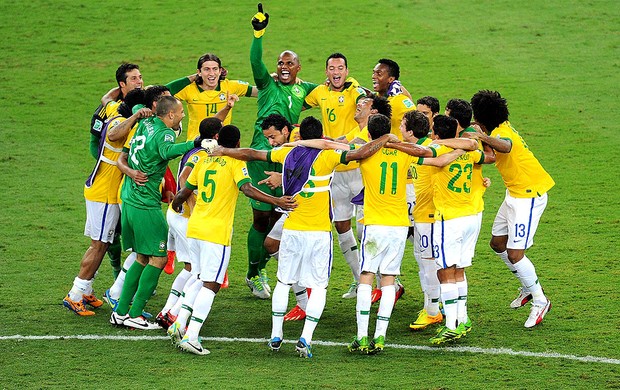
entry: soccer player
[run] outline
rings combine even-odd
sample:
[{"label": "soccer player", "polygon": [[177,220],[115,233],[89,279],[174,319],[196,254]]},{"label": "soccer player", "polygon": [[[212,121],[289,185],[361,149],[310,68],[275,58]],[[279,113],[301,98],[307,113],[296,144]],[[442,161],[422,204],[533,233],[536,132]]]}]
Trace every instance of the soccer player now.
[{"label": "soccer player", "polygon": [[[354,151],[346,152],[331,150],[322,150],[305,147],[284,147],[268,151],[252,149],[223,149],[221,153],[246,160],[257,159],[283,163],[283,180],[284,194],[293,195],[299,206],[290,213],[284,222],[278,265],[278,282],[273,292],[272,307],[272,335],[269,345],[274,352],[280,349],[283,337],[283,318],[286,312],[291,285],[297,282],[302,286],[312,288],[312,292],[308,300],[304,327],[296,348],[301,357],[312,357],[311,339],[325,305],[327,285],[331,269],[332,256],[330,183],[335,168],[338,164],[367,157],[374,153],[390,139],[387,135]],[[300,130],[301,140],[321,141],[322,131],[321,124],[315,117],[307,117],[301,123]]]},{"label": "soccer player", "polygon": [[[241,80],[230,80],[225,78],[220,58],[212,53],[206,53],[197,60],[197,73],[189,76],[172,81],[166,85],[174,96],[186,103],[189,117],[187,140],[192,140],[199,134],[199,125],[204,118],[215,116],[219,111],[227,107],[227,97],[231,95],[254,97],[258,97],[258,89]],[[222,125],[230,124],[232,120],[232,108],[229,107]]]},{"label": "soccer player", "polygon": [[419,111],[426,116],[427,120],[429,121],[430,129],[432,129],[433,125],[433,118],[439,113],[440,107],[439,100],[432,96],[424,96],[416,101],[416,110]]},{"label": "soccer player", "polygon": [[[121,221],[122,225],[122,240],[124,249],[132,248],[137,254],[137,259],[128,270],[122,292],[116,308],[111,314],[110,322],[115,325],[122,325],[137,329],[159,329],[159,325],[147,322],[142,315],[143,309],[155,288],[162,270],[166,263],[167,241],[168,229],[161,207],[161,195],[159,187],[169,161],[200,145],[200,139],[175,145],[176,134],[172,129],[178,129],[184,115],[183,104],[172,96],[163,96],[158,100],[154,119],[141,121],[134,135],[129,153],[128,164],[131,169],[140,170],[148,179],[141,185],[131,180],[125,180],[121,189],[122,209]],[[133,298],[133,304],[129,307]]]},{"label": "soccer player", "polygon": [[[329,85],[319,85],[305,98],[306,106],[313,107],[319,107],[321,111],[324,134],[327,138],[335,139],[345,135],[348,131],[357,126],[354,118],[357,104],[360,99],[366,96],[365,90],[358,86],[357,80],[347,79],[349,72],[346,57],[341,53],[333,53],[327,58],[325,71]],[[355,298],[360,273],[359,264],[358,245],[351,226],[351,218],[355,215],[356,207],[350,200],[362,190],[361,176],[357,164],[349,164],[337,167],[331,186],[333,195],[334,215],[334,223],[338,236],[338,241],[344,258],[351,269],[354,279],[347,292],[342,295],[343,298]]]},{"label": "soccer player", "polygon": [[[92,172],[86,181],[84,191],[87,215],[86,225],[84,235],[91,237],[91,244],[82,259],[79,272],[74,281],[73,286],[63,301],[63,305],[78,315],[83,316],[90,316],[96,313],[85,308],[84,303],[97,309],[104,303],[93,294],[92,284],[97,271],[109,246],[113,242],[120,213],[118,190],[123,175],[117,166],[117,160],[126,139],[111,141],[108,136],[108,131],[118,125],[131,116],[131,110],[134,105],[142,103],[145,94],[140,88],[129,92],[126,99],[118,108],[119,115],[109,118],[101,130],[97,162]],[[140,111],[136,116],[144,115]]]},{"label": "soccer player", "polygon": [[[197,190],[196,205],[189,220],[187,233],[192,255],[203,285],[196,297],[191,318],[186,332],[183,331],[185,324],[175,322],[169,329],[169,333],[181,349],[199,355],[209,354],[208,350],[202,347],[198,337],[202,325],[209,315],[214,299],[221,286],[229,262],[234,216],[239,190],[247,196],[280,207],[284,210],[291,210],[296,206],[291,196],[277,198],[262,192],[252,185],[245,162],[227,156],[213,157],[201,152],[200,159],[191,172],[183,189],[179,191],[173,202],[173,209],[180,211],[183,203]],[[228,124],[219,131],[218,142],[223,148],[239,148],[240,133],[238,128]]]},{"label": "soccer player", "polygon": [[[187,228],[190,215],[195,206],[196,198],[192,192],[182,205],[180,213],[176,211],[170,202],[166,215],[169,230],[167,243],[168,251],[172,251],[179,262],[183,264],[183,268],[177,275],[172,284],[166,303],[156,318],[156,322],[167,330],[177,318],[184,298],[188,297],[187,302],[193,302],[202,285],[198,278],[197,269],[200,267],[192,267],[189,244],[187,237]],[[201,148],[193,148],[181,157],[177,174],[177,187],[175,192],[181,190],[195,165],[200,159],[204,152]],[[218,139],[218,133],[222,127],[222,121],[214,117],[203,119],[199,126],[199,134],[201,139]],[[187,295],[192,295],[191,299]]]},{"label": "soccer player", "polygon": [[[297,74],[301,69],[300,61],[296,53],[289,50],[283,51],[278,57],[276,74],[277,81],[270,74],[262,59],[262,39],[269,21],[269,15],[263,13],[262,4],[259,3],[257,12],[252,19],[254,34],[250,52],[250,60],[254,79],[258,92],[258,110],[251,147],[262,150],[270,150],[271,146],[263,134],[261,124],[268,115],[275,113],[282,115],[292,124],[297,123],[306,97],[317,85],[306,82],[296,83]],[[271,205],[252,200],[250,200],[253,212],[253,223],[248,232],[248,269],[246,277],[249,281],[248,286],[254,293],[257,280],[266,285],[266,276],[264,269],[269,257],[263,245],[265,239],[270,229],[280,216]],[[280,193],[280,189],[272,190],[265,184],[259,185],[260,181],[267,178],[265,171],[279,171],[275,164],[262,161],[252,161],[247,163],[249,172],[255,186],[264,192],[275,195]]]},{"label": "soccer player", "polygon": [[551,308],[551,302],[545,295],[539,281],[534,265],[524,252],[531,246],[541,217],[547,203],[547,192],[554,186],[555,182],[538,161],[520,135],[510,124],[507,101],[497,91],[481,90],[473,96],[471,102],[474,118],[480,125],[480,130],[474,136],[495,150],[496,156],[496,165],[507,188],[505,199],[499,209],[493,224],[490,246],[500,257],[521,283],[519,294],[510,306],[517,309],[533,299],[530,315],[523,326],[531,328],[542,322],[545,315]]},{"label": "soccer player", "polygon": [[400,69],[398,64],[392,60],[383,58],[378,61],[373,70],[372,77],[373,90],[380,95],[387,98],[392,108],[391,123],[391,132],[401,138],[400,127],[402,118],[405,112],[415,110],[416,106],[412,101],[409,95],[404,94],[399,80],[400,74]]}]

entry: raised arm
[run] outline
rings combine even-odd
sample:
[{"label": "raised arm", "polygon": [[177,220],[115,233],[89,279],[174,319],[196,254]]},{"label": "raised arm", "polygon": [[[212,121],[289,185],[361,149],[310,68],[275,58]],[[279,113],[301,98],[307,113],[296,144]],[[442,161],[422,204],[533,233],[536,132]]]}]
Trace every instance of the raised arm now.
[{"label": "raised arm", "polygon": [[385,134],[379,138],[368,143],[364,145],[357,149],[347,152],[346,157],[346,161],[361,160],[370,157],[383,147],[389,142],[399,143],[399,139],[393,134]]},{"label": "raised arm", "polygon": [[210,155],[215,156],[229,156],[236,159],[244,161],[267,161],[267,151],[262,150],[258,150],[250,148],[226,148],[221,146],[217,146]]},{"label": "raised arm", "polygon": [[101,102],[104,107],[109,102],[118,100],[121,94],[121,92],[120,87],[117,86],[108,91],[105,95],[102,96],[101,101]]},{"label": "raised arm", "polygon": [[138,121],[139,119],[148,117],[152,115],[152,111],[147,108],[142,108],[134,114],[118,125],[111,129],[110,128],[107,136],[110,141],[113,142],[126,138],[129,133],[133,127]]},{"label": "raised arm", "polygon": [[230,96],[227,92],[227,104],[220,110],[214,115],[214,117],[219,119],[223,122],[234,106],[235,104],[239,99],[239,97],[235,94],[230,94]]},{"label": "raised arm", "polygon": [[494,151],[502,153],[509,153],[512,148],[512,143],[509,139],[497,138],[491,137],[484,132],[482,130],[477,124],[471,125],[476,131],[475,133],[471,133],[472,138],[477,139],[490,146]]},{"label": "raised arm", "polygon": [[263,51],[262,46],[262,37],[268,24],[269,18],[268,14],[263,14],[262,4],[259,3],[258,8],[258,12],[253,16],[252,23],[254,31],[254,36],[251,47],[250,54],[250,58],[251,66],[256,86],[260,89],[264,89],[268,84],[268,83],[273,81],[262,59],[262,55]]}]

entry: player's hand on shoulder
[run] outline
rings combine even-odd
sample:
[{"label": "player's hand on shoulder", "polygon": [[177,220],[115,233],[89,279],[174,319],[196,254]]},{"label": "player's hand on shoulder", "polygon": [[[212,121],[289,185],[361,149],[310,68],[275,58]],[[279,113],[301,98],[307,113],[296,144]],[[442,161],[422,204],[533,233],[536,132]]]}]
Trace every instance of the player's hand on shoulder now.
[{"label": "player's hand on shoulder", "polygon": [[397,136],[395,134],[389,133],[388,136],[388,142],[393,143],[397,143],[401,142]]},{"label": "player's hand on shoulder", "polygon": [[139,119],[140,118],[146,118],[154,115],[151,109],[144,107],[137,111],[136,113]]}]

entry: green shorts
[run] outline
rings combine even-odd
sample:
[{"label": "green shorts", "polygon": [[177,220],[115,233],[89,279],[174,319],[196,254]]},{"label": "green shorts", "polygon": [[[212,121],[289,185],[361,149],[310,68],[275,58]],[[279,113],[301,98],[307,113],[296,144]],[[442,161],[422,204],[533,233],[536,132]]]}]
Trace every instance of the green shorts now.
[{"label": "green shorts", "polygon": [[[248,172],[252,180],[253,185],[260,190],[270,195],[279,197],[282,196],[282,188],[280,187],[273,190],[265,184],[258,185],[257,183],[267,177],[264,171],[274,171],[281,172],[282,169],[281,164],[275,163],[271,163],[260,161],[249,161],[247,164]],[[250,198],[250,204],[252,208],[261,211],[270,211],[275,208],[271,204],[262,202]]]},{"label": "green shorts", "polygon": [[161,209],[142,209],[123,203],[121,215],[121,233],[123,249],[126,250],[130,249],[135,252],[143,255],[159,257],[167,257],[167,251],[168,225]]}]

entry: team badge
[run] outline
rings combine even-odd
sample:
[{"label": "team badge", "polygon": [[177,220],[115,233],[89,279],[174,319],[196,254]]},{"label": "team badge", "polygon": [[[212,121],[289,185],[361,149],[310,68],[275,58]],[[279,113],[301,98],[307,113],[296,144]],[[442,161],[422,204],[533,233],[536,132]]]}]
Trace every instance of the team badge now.
[{"label": "team badge", "polygon": [[159,245],[159,248],[162,252],[166,247],[166,242],[162,241],[161,241]]},{"label": "team badge", "polygon": [[414,106],[413,102],[409,99],[405,99],[403,102],[406,108],[410,108]]},{"label": "team badge", "polygon": [[220,93],[219,97],[220,101],[225,101],[226,99],[226,95],[224,93]]},{"label": "team badge", "polygon": [[173,144],[174,140],[174,136],[170,134],[166,134],[164,140],[166,142],[172,142]]},{"label": "team badge", "polygon": [[338,99],[339,103],[344,103],[345,98],[343,97],[345,96],[340,95]]},{"label": "team badge", "polygon": [[294,95],[301,98],[302,97],[302,91],[300,87],[298,85],[294,85],[292,88],[292,91]]},{"label": "team badge", "polygon": [[96,119],[93,125],[93,129],[96,131],[100,132],[103,126],[103,125],[102,121]]}]

